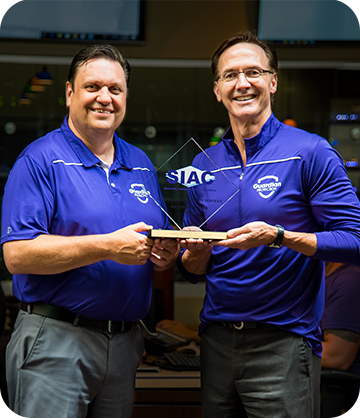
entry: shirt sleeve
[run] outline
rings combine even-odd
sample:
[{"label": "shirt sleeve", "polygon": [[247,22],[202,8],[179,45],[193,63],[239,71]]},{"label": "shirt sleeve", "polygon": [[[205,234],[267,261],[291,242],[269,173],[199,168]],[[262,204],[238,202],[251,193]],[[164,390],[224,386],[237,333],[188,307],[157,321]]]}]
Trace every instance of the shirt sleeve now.
[{"label": "shirt sleeve", "polygon": [[16,162],[10,173],[6,186],[2,206],[2,236],[1,240],[2,244],[8,241],[28,239],[32,239],[42,234],[48,234],[54,207],[54,200],[49,175],[33,160],[24,154]]},{"label": "shirt sleeve", "polygon": [[360,265],[360,203],[353,189],[341,157],[324,139],[318,143],[313,153],[312,161],[310,162],[306,180],[308,197],[315,218],[322,227],[322,231],[315,231],[317,239],[317,251],[313,258],[328,261]]}]

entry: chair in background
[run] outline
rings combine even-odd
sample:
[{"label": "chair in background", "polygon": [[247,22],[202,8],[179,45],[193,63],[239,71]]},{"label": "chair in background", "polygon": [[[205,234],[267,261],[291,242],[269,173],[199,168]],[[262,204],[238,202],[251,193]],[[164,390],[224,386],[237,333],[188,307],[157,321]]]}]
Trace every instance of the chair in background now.
[{"label": "chair in background", "polygon": [[324,369],[321,373],[321,418],[331,418],[340,416],[345,397],[349,390],[351,390],[356,383],[360,383],[360,376],[349,372],[332,369]]}]

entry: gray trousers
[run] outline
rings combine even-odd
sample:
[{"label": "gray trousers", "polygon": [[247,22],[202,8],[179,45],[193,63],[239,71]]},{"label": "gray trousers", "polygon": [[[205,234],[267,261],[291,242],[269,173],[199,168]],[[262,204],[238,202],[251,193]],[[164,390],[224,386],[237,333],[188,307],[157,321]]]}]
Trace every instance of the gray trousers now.
[{"label": "gray trousers", "polygon": [[202,418],[318,418],[320,414],[320,389],[321,359],[313,353],[310,347],[303,338],[295,334],[283,331],[276,327],[245,330],[227,329],[222,325],[211,323],[204,331],[201,340],[201,372]]},{"label": "gray trousers", "polygon": [[135,374],[143,353],[144,344],[141,332],[138,326],[127,332],[113,334],[79,326],[33,314],[20,311],[17,318],[11,338],[6,350],[6,369],[10,409],[22,417],[33,418],[131,418],[134,397]]}]

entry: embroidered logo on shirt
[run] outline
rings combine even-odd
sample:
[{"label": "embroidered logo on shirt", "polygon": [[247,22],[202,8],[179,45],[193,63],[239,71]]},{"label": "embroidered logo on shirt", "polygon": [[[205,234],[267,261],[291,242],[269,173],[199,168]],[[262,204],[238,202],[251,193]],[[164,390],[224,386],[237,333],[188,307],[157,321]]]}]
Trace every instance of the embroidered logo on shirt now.
[{"label": "embroidered logo on shirt", "polygon": [[172,184],[178,183],[188,188],[196,186],[204,183],[209,184],[213,183],[215,180],[215,175],[210,171],[203,171],[195,167],[191,166],[187,166],[187,167],[176,170],[171,170],[167,172],[165,176],[168,182]]},{"label": "embroidered logo on shirt", "polygon": [[253,185],[253,187],[258,193],[262,198],[266,199],[272,196],[278,188],[280,188],[282,184],[277,176],[272,175],[268,175],[258,179],[258,182]]},{"label": "embroidered logo on shirt", "polygon": [[129,187],[131,187],[129,190],[130,194],[132,194],[142,203],[146,204],[149,200],[148,196],[150,196],[150,192],[146,190],[144,185],[142,184],[134,183]]}]

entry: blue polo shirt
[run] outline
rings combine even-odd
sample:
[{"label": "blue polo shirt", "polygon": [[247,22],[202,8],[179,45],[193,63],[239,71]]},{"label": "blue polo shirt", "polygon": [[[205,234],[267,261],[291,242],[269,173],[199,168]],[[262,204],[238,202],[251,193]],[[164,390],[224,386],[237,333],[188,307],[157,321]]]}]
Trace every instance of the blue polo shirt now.
[{"label": "blue polo shirt", "polygon": [[[2,210],[2,244],[9,241],[33,239],[42,234],[73,236],[110,233],[126,226],[142,221],[156,228],[171,228],[167,218],[154,201],[163,204],[155,170],[150,160],[141,150],[114,135],[115,157],[109,171],[103,169],[100,161],[70,129],[66,119],[60,128],[33,142],[21,153],[10,173],[5,189]],[[97,319],[132,321],[146,316],[150,305],[151,297],[153,264],[149,261],[144,265],[122,265],[110,260],[106,260],[59,274],[49,275],[13,275],[13,292],[18,299],[27,303],[40,302],[64,307],[78,314]]]},{"label": "blue polo shirt", "polygon": [[[285,247],[273,249],[264,245],[244,251],[214,246],[210,265],[206,275],[206,295],[200,316],[201,322],[200,331],[211,321],[260,321],[270,323],[305,337],[317,355],[321,354],[321,334],[319,326],[324,306],[323,260],[360,264],[360,205],[346,172],[342,159],[326,140],[316,135],[284,125],[272,115],[256,137],[245,139],[247,162],[244,167],[230,127],[220,143],[206,150],[195,158],[192,165],[202,171],[212,172],[209,182],[189,189],[188,208],[184,218],[184,225],[202,226],[203,230],[218,231],[227,231],[255,221],[263,221],[272,225],[281,224],[286,230],[317,234],[317,253],[311,258]],[[179,266],[186,278],[193,282],[199,281],[201,277],[187,273],[180,261]]]}]

